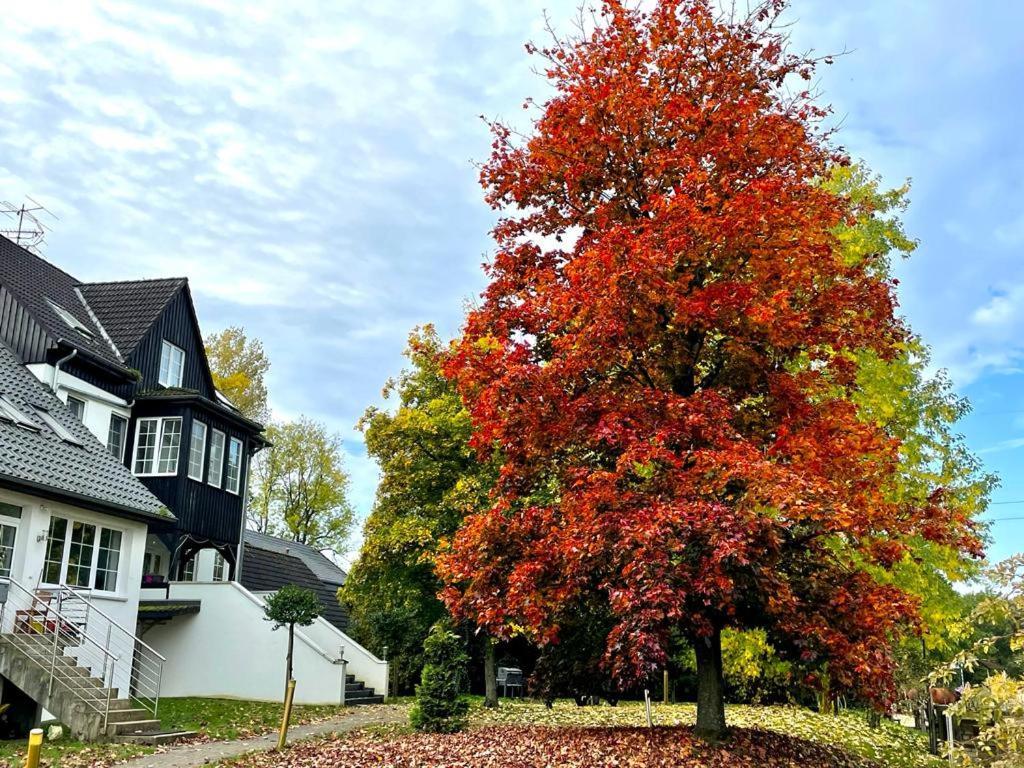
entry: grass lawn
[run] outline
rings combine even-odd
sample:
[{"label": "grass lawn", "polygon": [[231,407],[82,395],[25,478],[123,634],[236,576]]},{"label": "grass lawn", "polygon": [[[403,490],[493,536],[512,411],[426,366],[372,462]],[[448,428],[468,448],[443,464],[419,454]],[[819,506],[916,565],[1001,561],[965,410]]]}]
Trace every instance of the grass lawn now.
[{"label": "grass lawn", "polygon": [[[160,701],[159,713],[164,729],[198,731],[201,738],[211,740],[243,739],[273,731],[279,727],[282,714],[282,704],[234,700],[191,698],[167,698]],[[131,757],[153,753],[152,748],[133,745],[84,743],[65,738],[56,742],[43,744],[42,765],[46,768],[96,768],[113,765]],[[336,706],[310,706],[300,705],[293,708],[292,725],[312,723],[351,713],[355,708],[346,709]],[[20,768],[24,760],[25,744],[25,740],[13,742],[0,742],[0,768]]]},{"label": "grass lawn", "polygon": [[[167,698],[160,701],[159,708],[160,718],[165,729],[179,731],[197,731],[203,736],[212,740],[227,740],[242,739],[264,734],[280,727],[284,704],[223,699],[189,698]],[[335,705],[296,705],[293,709],[291,726],[317,722],[352,713],[356,708],[346,708]]]},{"label": "grass lawn", "polygon": [[[51,743],[44,743],[41,755],[41,765],[45,768],[95,768],[101,766],[110,766],[129,758],[152,753],[153,749],[134,745],[112,744],[89,744],[66,739]],[[18,742],[0,741],[0,765],[4,768],[21,768],[24,762],[27,739]]]},{"label": "grass lawn", "polygon": [[484,710],[475,699],[469,732],[450,736],[413,734],[408,728],[373,728],[351,735],[296,744],[284,753],[255,754],[224,764],[240,768],[280,768],[345,764],[346,768],[411,765],[421,768],[498,768],[502,766],[588,768],[662,765],[691,768],[938,768],[946,763],[927,754],[925,741],[918,733],[887,721],[877,730],[871,729],[862,713],[851,712],[828,718],[799,708],[731,706],[726,713],[733,733],[722,745],[711,747],[693,737],[689,728],[695,718],[694,705],[654,705],[655,730],[646,729],[642,704],[627,701],[618,706],[578,707],[570,701],[559,701],[552,710],[532,701],[502,701],[498,711]]}]

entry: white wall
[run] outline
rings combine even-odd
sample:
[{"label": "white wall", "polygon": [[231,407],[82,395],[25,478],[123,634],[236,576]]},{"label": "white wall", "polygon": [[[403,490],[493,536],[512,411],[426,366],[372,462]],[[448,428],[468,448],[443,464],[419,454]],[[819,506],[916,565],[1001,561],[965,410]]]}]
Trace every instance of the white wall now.
[{"label": "white wall", "polygon": [[[107,444],[111,413],[116,413],[127,419],[130,415],[129,403],[103,390],[62,370],[57,376],[57,395],[65,404],[69,393],[86,403],[83,422],[103,445]],[[54,366],[47,364],[28,364],[27,368],[49,388],[53,380]]]},{"label": "white wall", "polygon": [[[108,619],[95,612],[89,616],[87,634],[103,643],[106,637],[106,628],[110,619],[134,635],[139,604],[143,554],[146,545],[147,531],[146,524],[36,497],[0,489],[0,501],[21,507],[22,513],[16,537],[11,578],[30,592],[45,586],[41,584],[50,519],[54,515],[119,530],[122,536],[116,591],[108,593],[80,590]],[[114,643],[127,662],[117,668],[123,671],[114,682],[117,686],[126,692],[133,644],[126,638],[115,639]],[[12,586],[11,604],[18,600],[18,590]],[[82,655],[89,660],[99,658],[98,651],[93,650],[91,655]],[[86,647],[95,648],[87,643]]]},{"label": "white wall", "polygon": [[[167,658],[163,681],[163,696],[200,696],[272,701],[281,700],[284,690],[288,632],[284,629],[274,630],[264,616],[264,601],[235,582],[201,583],[174,582],[171,587],[170,600],[200,600],[202,605],[198,614],[176,618],[147,632],[143,640]],[[340,703],[343,684],[343,666],[336,663],[343,647],[348,672],[380,693],[386,692],[388,664],[374,657],[349,637],[321,619],[310,627],[295,629],[294,674],[297,681],[296,701],[300,703]]]}]

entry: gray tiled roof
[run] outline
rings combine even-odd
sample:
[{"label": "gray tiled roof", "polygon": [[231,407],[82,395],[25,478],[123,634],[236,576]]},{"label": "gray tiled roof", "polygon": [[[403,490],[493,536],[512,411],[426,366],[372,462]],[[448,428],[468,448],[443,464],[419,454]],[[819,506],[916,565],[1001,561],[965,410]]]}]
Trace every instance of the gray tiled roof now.
[{"label": "gray tiled roof", "polygon": [[114,342],[122,356],[127,357],[135,348],[169,302],[188,281],[184,278],[157,279],[83,284],[79,286],[89,306]]},{"label": "gray tiled roof", "polygon": [[[123,363],[89,313],[76,289],[81,285],[75,278],[42,258],[22,248],[4,237],[0,237],[0,283],[10,291],[51,337],[66,339],[75,346],[85,350],[113,365],[123,368]],[[47,301],[47,297],[62,307],[92,333],[88,339],[66,323]]]},{"label": "gray tiled roof", "polygon": [[[7,346],[0,342],[0,394],[33,424],[36,429],[27,429],[0,417],[0,481],[7,485],[56,496],[69,502],[135,516],[173,520],[174,516],[127,468],[112,455],[80,421],[71,414],[60,400],[21,364]],[[66,442],[53,432],[40,417],[33,406],[42,407],[81,444],[77,445]]]},{"label": "gray tiled roof", "polygon": [[244,530],[244,539],[247,544],[257,548],[269,551],[288,554],[299,557],[314,574],[322,581],[337,585],[343,585],[347,578],[347,573],[319,551],[308,545],[269,535],[250,530]]},{"label": "gray tiled roof", "polygon": [[285,585],[292,584],[311,590],[317,594],[322,607],[322,617],[342,631],[348,628],[348,616],[337,600],[337,586],[318,579],[299,556],[255,547],[248,540],[247,531],[247,544],[244,552],[241,569],[241,583],[247,589],[254,592],[266,592],[275,591]]}]

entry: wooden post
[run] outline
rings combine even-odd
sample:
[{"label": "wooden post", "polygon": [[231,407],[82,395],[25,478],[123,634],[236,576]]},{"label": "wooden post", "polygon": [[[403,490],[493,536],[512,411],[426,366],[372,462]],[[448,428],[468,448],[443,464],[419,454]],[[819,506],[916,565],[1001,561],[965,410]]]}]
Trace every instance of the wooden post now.
[{"label": "wooden post", "polygon": [[667,668],[663,672],[663,704],[668,705],[669,703],[669,672]]},{"label": "wooden post", "polygon": [[284,712],[277,749],[282,750],[285,746],[290,719],[296,682],[293,678],[288,683],[285,700]]},{"label": "wooden post", "polygon": [[41,748],[43,741],[43,730],[39,728],[30,730],[25,768],[38,768],[40,759]]}]

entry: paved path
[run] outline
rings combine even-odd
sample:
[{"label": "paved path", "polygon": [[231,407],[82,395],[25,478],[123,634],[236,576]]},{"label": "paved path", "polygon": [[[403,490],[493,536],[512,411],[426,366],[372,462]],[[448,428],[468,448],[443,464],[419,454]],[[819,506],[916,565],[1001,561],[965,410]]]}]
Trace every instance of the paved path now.
[{"label": "paved path", "polygon": [[[277,732],[259,737],[235,741],[224,741],[168,746],[165,752],[139,757],[122,764],[126,768],[193,768],[254,751],[268,751],[276,747],[278,736]],[[407,708],[383,705],[371,707],[315,724],[296,726],[289,729],[289,743],[318,736],[352,731],[370,725],[406,722],[408,717]]]}]

